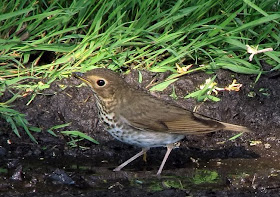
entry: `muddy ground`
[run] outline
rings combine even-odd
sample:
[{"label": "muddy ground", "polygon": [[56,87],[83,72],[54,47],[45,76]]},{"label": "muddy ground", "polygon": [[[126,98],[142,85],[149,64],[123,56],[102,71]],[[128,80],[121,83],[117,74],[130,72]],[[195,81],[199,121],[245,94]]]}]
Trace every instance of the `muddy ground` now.
[{"label": "muddy ground", "polygon": [[[93,95],[87,86],[79,86],[82,82],[71,77],[60,81],[56,81],[46,90],[39,95],[27,107],[26,103],[30,100],[31,95],[20,99],[13,103],[15,109],[25,113],[28,120],[32,125],[42,128],[42,133],[33,133],[39,144],[34,144],[22,130],[22,138],[16,137],[9,126],[1,119],[0,156],[0,196],[146,196],[278,196],[280,192],[280,98],[279,74],[275,73],[261,76],[260,80],[254,85],[256,76],[236,74],[229,71],[218,71],[216,81],[219,87],[225,87],[235,79],[243,85],[239,92],[223,92],[219,93],[220,102],[208,101],[200,105],[198,112],[216,119],[249,127],[254,132],[242,136],[233,141],[228,139],[236,134],[232,132],[217,132],[201,136],[188,136],[182,142],[180,147],[172,152],[159,179],[155,175],[165,153],[165,148],[154,148],[148,152],[146,164],[141,158],[128,165],[119,173],[111,170],[141,150],[139,148],[124,144],[113,139],[103,128],[101,123],[96,124],[97,115]],[[170,102],[174,102],[187,109],[192,110],[198,103],[193,99],[182,99],[186,94],[192,92],[210,76],[204,73],[195,73],[181,78],[174,84],[178,99],[174,100],[169,96],[172,91],[172,85],[163,92],[154,95]],[[125,77],[126,81],[136,88],[144,89],[155,76],[159,80],[163,80],[168,74],[157,74],[141,71],[143,78],[143,82],[138,84],[138,71],[133,71]],[[77,143],[79,147],[74,148],[68,143],[72,139],[59,133],[63,130],[78,130],[88,134],[100,142],[99,146],[85,140]],[[53,126],[71,122],[71,126],[55,130],[58,137],[53,136],[46,131]],[[1,101],[8,100],[12,95],[7,91]]]}]

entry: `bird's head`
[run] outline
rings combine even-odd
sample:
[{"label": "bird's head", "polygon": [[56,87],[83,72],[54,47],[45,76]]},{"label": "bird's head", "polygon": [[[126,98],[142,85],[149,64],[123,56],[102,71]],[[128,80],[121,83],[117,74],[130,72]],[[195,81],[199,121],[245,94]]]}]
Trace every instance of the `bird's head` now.
[{"label": "bird's head", "polygon": [[95,94],[102,100],[106,100],[111,99],[119,95],[120,91],[127,88],[127,85],[125,81],[116,73],[110,70],[102,68],[98,68],[92,70],[85,73],[75,72],[74,71],[73,76],[83,81],[90,86]]}]

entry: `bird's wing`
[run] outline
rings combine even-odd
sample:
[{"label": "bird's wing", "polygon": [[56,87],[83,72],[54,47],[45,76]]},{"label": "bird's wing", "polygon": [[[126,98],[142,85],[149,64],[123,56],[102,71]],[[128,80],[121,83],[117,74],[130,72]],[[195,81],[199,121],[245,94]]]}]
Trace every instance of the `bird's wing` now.
[{"label": "bird's wing", "polygon": [[132,101],[128,104],[126,106],[122,106],[122,114],[120,114],[131,126],[139,128],[139,129],[156,131],[161,132],[175,133],[186,134],[198,134],[211,132],[217,130],[223,129],[225,126],[221,123],[212,119],[196,114],[181,108],[164,102],[156,99],[147,95],[141,95],[138,97],[142,99],[137,99],[137,102]]}]

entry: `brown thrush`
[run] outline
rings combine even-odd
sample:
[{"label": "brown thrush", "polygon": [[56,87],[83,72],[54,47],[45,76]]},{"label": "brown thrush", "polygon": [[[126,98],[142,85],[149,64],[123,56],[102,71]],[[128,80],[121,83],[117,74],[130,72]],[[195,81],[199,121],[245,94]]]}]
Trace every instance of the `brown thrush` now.
[{"label": "brown thrush", "polygon": [[141,147],[143,150],[113,170],[120,171],[123,167],[148,151],[152,147],[167,147],[167,151],[162,162],[157,174],[160,174],[168,157],[176,142],[180,141],[188,134],[200,134],[207,133],[223,129],[240,132],[247,132],[250,130],[245,127],[217,121],[199,114],[191,112],[179,107],[157,99],[141,91],[132,88],[117,74],[107,69],[99,68],[90,71],[84,74],[76,72],[73,75],[85,82],[91,87],[95,96],[100,118],[106,125],[106,129],[113,137],[122,142]]}]

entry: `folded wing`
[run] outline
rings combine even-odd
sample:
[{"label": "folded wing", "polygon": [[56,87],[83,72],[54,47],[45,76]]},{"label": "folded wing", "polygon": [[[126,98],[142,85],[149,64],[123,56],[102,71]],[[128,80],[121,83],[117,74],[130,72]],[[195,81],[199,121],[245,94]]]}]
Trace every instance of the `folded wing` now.
[{"label": "folded wing", "polygon": [[[143,95],[139,96],[144,99],[136,102],[131,102],[123,107],[121,116],[128,121],[131,125],[140,129],[147,130],[162,132],[174,133],[183,134],[198,134],[207,133],[223,129],[228,130],[242,132],[248,132],[249,130],[245,127],[227,123],[224,123],[186,110],[181,108],[164,102],[156,99],[147,95]],[[134,110],[129,106],[133,105],[133,109]]]}]

